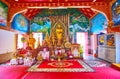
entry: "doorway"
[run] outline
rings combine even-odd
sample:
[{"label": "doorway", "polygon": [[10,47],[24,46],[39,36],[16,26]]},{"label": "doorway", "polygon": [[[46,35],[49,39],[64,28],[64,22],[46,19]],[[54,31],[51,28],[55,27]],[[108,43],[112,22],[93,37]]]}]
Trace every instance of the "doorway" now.
[{"label": "doorway", "polygon": [[83,59],[87,59],[89,54],[88,53],[89,46],[88,45],[88,33],[86,32],[77,32],[76,35],[76,43],[79,44],[80,44],[80,49],[82,49],[83,57]]}]

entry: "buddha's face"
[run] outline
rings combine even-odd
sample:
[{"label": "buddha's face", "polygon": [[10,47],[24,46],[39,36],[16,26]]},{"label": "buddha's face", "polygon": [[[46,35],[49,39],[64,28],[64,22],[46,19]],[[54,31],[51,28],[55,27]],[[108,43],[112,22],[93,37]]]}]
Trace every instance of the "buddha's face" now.
[{"label": "buddha's face", "polygon": [[62,29],[60,25],[60,23],[57,28],[60,29]]}]

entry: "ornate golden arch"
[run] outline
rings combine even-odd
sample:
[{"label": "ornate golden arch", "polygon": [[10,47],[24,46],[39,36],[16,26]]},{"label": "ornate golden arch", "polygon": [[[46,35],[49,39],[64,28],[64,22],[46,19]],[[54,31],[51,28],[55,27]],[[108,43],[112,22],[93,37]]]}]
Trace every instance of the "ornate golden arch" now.
[{"label": "ornate golden arch", "polygon": [[[56,20],[56,21],[53,25],[51,29],[50,37],[52,40],[53,45],[58,46],[63,46],[64,44],[65,39],[66,41],[67,31],[67,27],[64,22],[60,19]],[[59,35],[59,33],[60,33],[60,34]]]}]

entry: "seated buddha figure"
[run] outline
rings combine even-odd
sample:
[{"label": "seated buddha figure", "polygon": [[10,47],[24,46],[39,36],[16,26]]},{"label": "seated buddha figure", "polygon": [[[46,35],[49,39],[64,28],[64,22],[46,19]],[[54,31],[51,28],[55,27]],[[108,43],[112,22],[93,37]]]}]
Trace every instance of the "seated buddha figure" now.
[{"label": "seated buddha figure", "polygon": [[59,47],[62,43],[63,34],[63,30],[61,26],[59,24],[56,29],[56,33],[57,41],[57,45],[59,45]]}]

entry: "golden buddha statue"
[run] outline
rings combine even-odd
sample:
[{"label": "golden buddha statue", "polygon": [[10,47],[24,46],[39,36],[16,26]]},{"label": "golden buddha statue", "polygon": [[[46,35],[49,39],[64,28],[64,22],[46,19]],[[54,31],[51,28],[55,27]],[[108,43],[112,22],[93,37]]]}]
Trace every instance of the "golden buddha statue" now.
[{"label": "golden buddha statue", "polygon": [[34,45],[36,41],[34,37],[33,39],[33,34],[30,34],[28,42],[29,46],[33,49],[34,49]]},{"label": "golden buddha statue", "polygon": [[62,43],[63,34],[63,30],[61,26],[59,24],[56,29],[56,33],[57,41],[57,45],[61,45]]},{"label": "golden buddha statue", "polygon": [[37,56],[37,60],[40,61],[42,61],[43,57],[42,56],[42,52],[40,51]]}]

